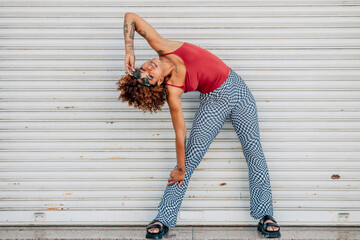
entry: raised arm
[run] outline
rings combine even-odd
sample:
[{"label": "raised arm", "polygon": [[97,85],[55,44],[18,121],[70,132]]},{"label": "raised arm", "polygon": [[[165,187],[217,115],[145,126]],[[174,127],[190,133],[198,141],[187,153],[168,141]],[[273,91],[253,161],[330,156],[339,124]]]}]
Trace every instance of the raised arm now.
[{"label": "raised arm", "polygon": [[177,41],[168,40],[164,38],[147,22],[142,18],[136,14],[129,12],[125,14],[124,21],[124,35],[126,56],[125,57],[125,67],[129,74],[133,71],[135,66],[134,45],[134,37],[135,31],[139,33],[142,37],[144,37],[152,48],[159,54],[170,52],[179,47],[179,42],[181,46],[181,43],[183,42]]},{"label": "raised arm", "polygon": [[144,37],[152,48],[160,54],[161,54],[168,45],[171,45],[171,41],[164,38],[146,21],[135,13],[131,13],[127,12],[124,18],[124,36],[126,47],[126,52],[133,53],[134,49],[133,44],[135,31],[139,33],[143,37]]}]

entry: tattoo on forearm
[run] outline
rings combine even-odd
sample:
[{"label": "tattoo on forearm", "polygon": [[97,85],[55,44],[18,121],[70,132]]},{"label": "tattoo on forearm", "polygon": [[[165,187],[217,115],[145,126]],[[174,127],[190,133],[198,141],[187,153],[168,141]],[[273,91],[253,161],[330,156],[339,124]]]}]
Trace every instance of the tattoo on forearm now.
[{"label": "tattoo on forearm", "polygon": [[182,168],[178,168],[178,171],[183,172],[183,169]]},{"label": "tattoo on forearm", "polygon": [[[124,34],[125,44],[128,50],[134,50],[133,41],[134,40],[128,40],[127,36],[129,32],[128,25],[128,23],[125,19],[124,22],[124,29],[123,27]],[[132,38],[131,37],[131,31],[129,37],[130,39],[134,39],[133,38],[133,34],[132,33]],[[135,22],[130,23],[132,24],[132,29],[130,30],[134,31],[133,24]]]},{"label": "tattoo on forearm", "polygon": [[134,49],[133,44],[133,42],[129,40],[125,40],[125,43],[131,51],[132,50]]},{"label": "tattoo on forearm", "polygon": [[139,30],[139,34],[143,37],[145,38],[146,36],[146,31],[142,30]]},{"label": "tattoo on forearm", "polygon": [[131,26],[129,38],[132,39],[134,39],[135,27],[135,23],[132,21],[130,24]]},{"label": "tattoo on forearm", "polygon": [[125,19],[124,24],[123,30],[124,32],[124,36],[126,39],[126,36],[128,32],[128,25]]}]

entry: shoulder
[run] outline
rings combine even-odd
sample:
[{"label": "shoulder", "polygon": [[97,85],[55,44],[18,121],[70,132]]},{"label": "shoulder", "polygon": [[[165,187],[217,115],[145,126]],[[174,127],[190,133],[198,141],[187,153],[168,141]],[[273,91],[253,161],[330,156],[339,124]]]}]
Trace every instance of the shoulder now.
[{"label": "shoulder", "polygon": [[181,77],[180,77],[179,73],[173,73],[170,78],[166,81],[166,85],[165,85],[168,91],[168,93],[172,93],[176,95],[184,93],[184,91],[182,87],[186,84],[184,84],[184,79]]},{"label": "shoulder", "polygon": [[172,52],[176,50],[181,47],[184,43],[184,42],[179,41],[165,40],[160,48],[154,50],[160,55]]},{"label": "shoulder", "polygon": [[[180,88],[172,86],[166,85],[167,90],[168,94],[168,99],[173,98],[180,98],[182,94],[183,92],[184,94],[184,90],[183,90]],[[173,83],[168,83],[171,84]],[[172,84],[175,85],[177,84]]]},{"label": "shoulder", "polygon": [[[176,87],[169,86],[165,86],[167,87],[167,102],[170,108],[174,107],[178,108],[179,107],[179,103],[181,103],[181,95],[185,92],[181,89]],[[180,106],[181,108],[181,105]]]}]

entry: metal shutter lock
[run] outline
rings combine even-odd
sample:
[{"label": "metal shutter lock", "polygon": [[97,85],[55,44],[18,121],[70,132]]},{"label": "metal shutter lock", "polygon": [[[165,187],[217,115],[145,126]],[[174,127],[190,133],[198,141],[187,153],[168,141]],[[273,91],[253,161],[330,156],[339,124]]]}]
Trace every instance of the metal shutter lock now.
[{"label": "metal shutter lock", "polygon": [[34,213],[34,220],[37,221],[44,221],[46,220],[46,216],[44,212],[38,212]]},{"label": "metal shutter lock", "polygon": [[338,221],[343,222],[348,222],[350,219],[350,213],[338,213]]}]

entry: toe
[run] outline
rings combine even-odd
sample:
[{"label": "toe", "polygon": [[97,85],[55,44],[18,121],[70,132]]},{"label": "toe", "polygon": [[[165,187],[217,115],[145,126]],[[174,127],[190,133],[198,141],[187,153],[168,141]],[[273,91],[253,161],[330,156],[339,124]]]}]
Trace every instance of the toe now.
[{"label": "toe", "polygon": [[[267,229],[269,231],[276,231],[280,228],[272,226],[268,226]],[[265,223],[270,222],[274,223],[274,222],[270,220],[266,220],[268,221],[265,221]]]},{"label": "toe", "polygon": [[272,226],[271,231],[277,231],[279,229],[277,227],[273,227]]},{"label": "toe", "polygon": [[152,228],[148,230],[152,233],[157,233],[158,231],[158,229],[156,228]]},{"label": "toe", "polygon": [[[159,230],[158,228],[151,228],[147,230],[152,233],[156,233],[160,231]],[[160,224],[161,226],[163,225],[159,222],[155,222],[154,224]]]}]

